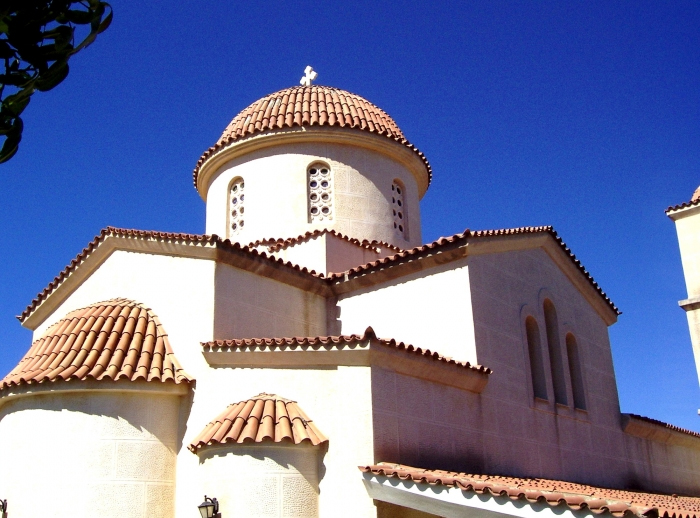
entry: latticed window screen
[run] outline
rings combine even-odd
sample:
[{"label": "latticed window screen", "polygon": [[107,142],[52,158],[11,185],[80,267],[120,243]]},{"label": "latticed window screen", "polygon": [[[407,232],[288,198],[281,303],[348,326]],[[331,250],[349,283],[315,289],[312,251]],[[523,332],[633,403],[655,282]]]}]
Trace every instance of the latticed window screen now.
[{"label": "latticed window screen", "polygon": [[333,184],[332,173],[328,165],[316,163],[309,167],[307,171],[309,222],[317,222],[333,219]]},{"label": "latticed window screen", "polygon": [[392,209],[394,221],[393,224],[394,228],[404,239],[408,239],[408,230],[406,214],[405,197],[405,189],[399,182],[395,180],[392,185]]},{"label": "latticed window screen", "polygon": [[230,185],[229,196],[229,226],[228,230],[230,236],[236,235],[240,233],[244,226],[244,210],[245,192],[244,194],[245,185],[242,178],[238,178]]}]

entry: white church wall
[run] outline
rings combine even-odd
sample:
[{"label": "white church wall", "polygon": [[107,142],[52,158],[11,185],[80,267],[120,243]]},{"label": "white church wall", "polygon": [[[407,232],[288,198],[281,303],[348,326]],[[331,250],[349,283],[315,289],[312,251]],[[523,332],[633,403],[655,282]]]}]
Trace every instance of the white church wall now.
[{"label": "white church wall", "polygon": [[214,335],[216,339],[225,339],[259,337],[312,336],[324,335],[326,330],[326,303],[325,298],[278,281],[264,277],[224,264],[218,264],[216,268],[215,313]]},{"label": "white church wall", "polygon": [[342,334],[362,334],[368,326],[372,326],[378,337],[397,340],[419,347],[426,348],[457,360],[477,363],[477,351],[475,347],[469,272],[466,259],[464,259],[348,293],[339,297],[338,304],[340,311],[339,319]]},{"label": "white church wall", "polygon": [[319,448],[302,445],[265,443],[257,445],[239,445],[210,448],[199,454],[202,484],[211,495],[218,495],[219,511],[223,516],[243,516],[251,518],[314,518],[318,517],[318,480]]},{"label": "white church wall", "polygon": [[170,342],[177,357],[185,369],[196,378],[198,372],[206,367],[199,348],[199,343],[213,339],[215,262],[208,260],[122,251],[114,251],[101,266],[76,289],[34,332],[34,339],[40,337],[47,328],[73,310],[81,308],[93,303],[119,297],[131,299],[150,307],[159,318],[169,336]]},{"label": "white church wall", "polygon": [[689,300],[700,296],[700,216],[700,207],[696,206],[672,215],[672,219],[674,219],[680,248],[683,269]]},{"label": "white church wall", "polygon": [[[326,228],[360,239],[385,241],[403,248],[418,246],[421,242],[419,195],[415,179],[407,168],[387,156],[374,151],[353,146],[320,142],[284,144],[251,152],[228,162],[217,171],[207,191],[206,232],[246,244],[259,239],[298,236],[315,229]],[[333,177],[332,219],[309,223],[307,168],[317,160],[329,164]],[[245,225],[240,233],[232,235],[228,230],[228,193],[231,182],[239,176],[245,180]],[[391,185],[394,179],[399,179],[406,187],[406,215],[409,231],[408,241],[393,228],[392,199]]]},{"label": "white church wall", "polygon": [[9,515],[13,518],[96,516],[122,518],[172,518],[174,514],[175,474],[179,404],[180,397],[145,394],[105,394],[87,392],[83,394],[38,395],[9,401],[0,408],[0,442],[6,446],[3,451],[5,469],[0,471],[0,484],[3,496],[9,503]]},{"label": "white church wall", "polygon": [[[375,517],[376,511],[358,475],[357,466],[373,462],[373,448],[370,367],[341,367],[302,369],[214,368],[198,377],[192,409],[184,432],[184,445],[190,444],[203,428],[229,405],[263,392],[275,394],[296,401],[329,440],[327,447],[322,445],[318,450],[319,516],[337,516],[340,508],[348,517]],[[222,478],[231,469],[226,456],[207,467],[207,461],[183,447],[178,454],[177,493],[177,518],[188,518],[206,495],[222,499],[224,495],[230,495],[224,486],[214,484],[218,472]],[[260,509],[254,508],[239,516],[256,516]],[[205,468],[212,470],[205,475]],[[233,445],[230,452],[237,451]],[[236,483],[229,478],[230,485]]]}]

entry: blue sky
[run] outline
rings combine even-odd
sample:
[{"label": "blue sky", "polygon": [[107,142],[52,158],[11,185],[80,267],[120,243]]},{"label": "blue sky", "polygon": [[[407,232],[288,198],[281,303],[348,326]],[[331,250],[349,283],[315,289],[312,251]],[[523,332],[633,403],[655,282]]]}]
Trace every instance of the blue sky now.
[{"label": "blue sky", "polygon": [[339,87],[363,96],[386,110],[433,164],[434,181],[422,203],[424,241],[465,230],[552,224],[624,314],[610,331],[622,409],[700,431],[700,397],[685,316],[676,302],[686,296],[675,231],[663,209],[688,199],[700,182],[700,4],[696,2],[342,2],[187,2],[166,4],[115,1],[113,25],[93,45],[72,59],[70,76],[52,92],[37,94],[25,112],[25,133],[18,155],[0,167],[0,221],[4,243],[0,251],[0,372],[8,372],[28,348],[32,335],[13,318],[105,225],[198,233],[204,231],[204,205],[191,184],[191,171],[202,152],[213,143],[237,112],[265,94],[296,84],[308,63],[319,72],[317,83]]}]

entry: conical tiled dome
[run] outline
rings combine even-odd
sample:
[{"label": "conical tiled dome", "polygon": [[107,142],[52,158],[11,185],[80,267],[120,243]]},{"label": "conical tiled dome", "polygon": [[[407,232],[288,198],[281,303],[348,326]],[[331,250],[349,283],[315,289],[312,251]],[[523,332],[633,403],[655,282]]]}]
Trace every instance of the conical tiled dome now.
[{"label": "conical tiled dome", "polygon": [[407,141],[397,124],[386,112],[358,95],[336,88],[317,85],[291,87],[268,95],[251,104],[237,115],[228,126],[216,144],[207,150],[199,160],[194,171],[194,183],[196,188],[198,174],[202,166],[214,153],[238,140],[262,132],[307,126],[328,126],[362,130],[389,138],[406,146],[417,154],[424,161],[429,178],[431,174],[431,168],[424,155],[414,146]]}]

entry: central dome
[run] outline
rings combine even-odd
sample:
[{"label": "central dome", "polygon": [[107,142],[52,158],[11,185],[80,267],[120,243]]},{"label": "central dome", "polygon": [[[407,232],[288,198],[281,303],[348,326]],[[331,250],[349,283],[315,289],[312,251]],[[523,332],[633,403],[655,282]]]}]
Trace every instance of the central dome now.
[{"label": "central dome", "polygon": [[329,126],[361,130],[389,138],[406,146],[417,154],[424,163],[430,182],[431,176],[431,168],[425,156],[414,146],[407,141],[397,124],[385,111],[358,95],[336,88],[318,85],[290,87],[268,95],[256,101],[240,112],[229,124],[216,144],[208,149],[200,158],[194,171],[193,180],[196,188],[198,174],[203,164],[218,151],[239,140],[263,132],[308,126]]}]

